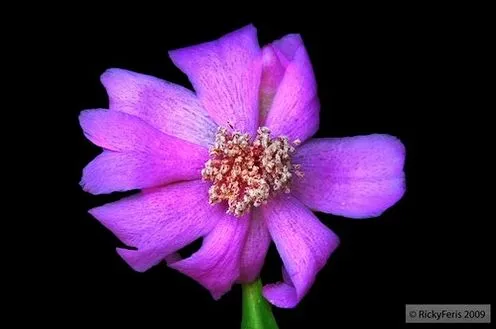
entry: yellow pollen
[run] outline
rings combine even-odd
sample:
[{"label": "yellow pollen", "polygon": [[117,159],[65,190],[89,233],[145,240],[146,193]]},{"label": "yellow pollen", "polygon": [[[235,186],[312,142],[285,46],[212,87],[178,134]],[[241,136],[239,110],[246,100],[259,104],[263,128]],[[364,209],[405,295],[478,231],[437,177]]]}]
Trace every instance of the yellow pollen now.
[{"label": "yellow pollen", "polygon": [[[250,210],[252,206],[257,207],[266,203],[271,193],[280,192],[290,193],[289,187],[294,175],[304,177],[299,164],[291,164],[291,156],[295,150],[286,137],[271,138],[269,128],[263,127],[257,129],[257,135],[253,142],[250,141],[250,136],[236,131],[231,133],[226,128],[219,128],[213,146],[210,151],[210,158],[205,164],[202,174],[203,179],[213,182],[209,192],[209,204],[215,204],[226,200],[228,206],[227,213],[237,216],[241,216]],[[297,139],[293,142],[294,146],[302,143]]]}]

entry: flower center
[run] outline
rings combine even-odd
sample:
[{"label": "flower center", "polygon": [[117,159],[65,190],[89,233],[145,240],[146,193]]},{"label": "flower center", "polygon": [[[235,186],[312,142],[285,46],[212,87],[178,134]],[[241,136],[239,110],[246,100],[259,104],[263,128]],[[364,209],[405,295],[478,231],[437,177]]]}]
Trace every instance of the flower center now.
[{"label": "flower center", "polygon": [[[251,142],[249,134],[243,134],[237,131],[231,133],[226,128],[219,128],[215,139],[215,143],[210,152],[210,159],[205,163],[205,167],[202,171],[202,176],[204,180],[212,181],[212,185],[209,190],[209,203],[214,204],[227,200],[228,208],[227,213],[237,216],[241,216],[250,210],[252,206],[257,207],[266,203],[271,193],[281,192],[290,193],[290,185],[293,175],[301,177],[303,176],[299,165],[291,163],[291,156],[295,150],[286,137],[271,138],[269,129],[263,126],[257,130],[256,138]],[[296,140],[292,143],[296,146],[300,144],[300,140]]]}]

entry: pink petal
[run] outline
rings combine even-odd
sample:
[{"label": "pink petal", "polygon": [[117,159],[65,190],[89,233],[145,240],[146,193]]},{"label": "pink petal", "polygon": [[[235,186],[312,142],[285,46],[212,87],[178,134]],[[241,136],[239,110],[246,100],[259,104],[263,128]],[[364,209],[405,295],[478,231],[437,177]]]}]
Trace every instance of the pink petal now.
[{"label": "pink petal", "polygon": [[258,96],[262,65],[261,51],[258,44],[256,29],[250,25],[226,35],[217,40],[193,46],[172,51],[169,54],[175,65],[188,76],[204,107],[216,123],[227,128],[231,124],[237,129],[251,134],[255,133],[258,126]]},{"label": "pink petal", "polygon": [[283,78],[280,83],[265,121],[264,125],[271,129],[273,135],[277,136],[282,135],[286,136],[292,141],[298,139],[303,141],[312,136],[317,131],[319,123],[319,113],[320,105],[317,93],[317,87],[311,63],[308,55],[301,39],[299,35],[288,35],[281,40],[273,44],[274,51],[278,54],[281,65],[287,66]]},{"label": "pink petal", "polygon": [[137,248],[137,250],[122,249],[118,248],[118,252],[121,256],[134,270],[142,272],[157,264],[167,256],[173,253],[202,236],[208,234],[218,221],[225,216],[224,209],[219,206],[209,206],[208,201],[208,185],[201,181],[191,181],[172,184],[165,187],[148,190],[134,196],[90,210],[91,214],[116,235],[126,245]]},{"label": "pink petal", "polygon": [[208,115],[193,92],[185,88],[157,78],[121,69],[109,69],[100,78],[108,93],[110,109],[127,113],[138,117],[164,133],[193,143],[206,146],[215,139],[216,125]]},{"label": "pink petal", "polygon": [[314,214],[296,199],[290,195],[280,195],[270,200],[267,205],[262,207],[262,215],[266,222],[271,236],[282,259],[286,273],[282,273],[286,281],[267,285],[263,289],[263,296],[274,305],[284,308],[291,308],[296,306],[309,290],[313,283],[317,274],[327,261],[329,257],[339,244],[339,238],[316,218]]},{"label": "pink petal", "polygon": [[288,34],[282,38],[273,42],[272,44],[282,64],[287,67],[294,58],[296,54],[300,47],[304,47],[303,40],[299,34]]},{"label": "pink petal", "polygon": [[351,137],[346,138],[314,139],[300,147],[294,157],[292,162],[300,164],[305,175],[303,179],[296,178],[293,183],[292,192],[306,205],[312,209],[352,218],[365,218],[378,216],[401,199],[405,191],[405,181],[403,169],[405,157],[405,149],[401,141],[392,136],[375,134],[374,135]]},{"label": "pink petal", "polygon": [[272,45],[267,45],[262,49],[263,57],[263,67],[260,87],[259,106],[260,117],[259,122],[265,122],[269,110],[272,105],[273,100],[282,79],[283,79],[286,68],[281,62]]},{"label": "pink petal", "polygon": [[80,121],[86,136],[94,143],[109,150],[97,157],[84,169],[81,183],[86,191],[96,194],[156,186],[175,181],[199,178],[204,163],[208,158],[208,151],[202,147],[162,133],[138,118],[124,113],[106,110],[89,110],[81,112]]},{"label": "pink petal", "polygon": [[244,245],[241,257],[239,282],[246,283],[254,281],[258,277],[263,266],[264,262],[271,240],[266,224],[262,217],[259,209],[255,208],[253,211],[245,244]]},{"label": "pink petal", "polygon": [[230,290],[240,273],[240,260],[242,247],[246,238],[247,230],[249,226],[250,217],[249,214],[239,219],[226,214],[218,222],[214,229],[205,237],[202,246],[199,251],[195,253],[190,257],[173,263],[173,257],[168,258],[169,266],[189,276],[198,282],[210,291],[214,299],[218,299],[224,294]]},{"label": "pink petal", "polygon": [[94,194],[99,194],[110,193],[116,191],[125,191],[135,189],[140,189],[163,185],[169,182],[198,178],[201,170],[201,162],[197,162],[195,167],[191,162],[179,157],[162,157],[151,154],[136,152],[123,153],[110,151],[104,151],[86,166],[83,171],[83,175],[80,183],[85,191]]}]

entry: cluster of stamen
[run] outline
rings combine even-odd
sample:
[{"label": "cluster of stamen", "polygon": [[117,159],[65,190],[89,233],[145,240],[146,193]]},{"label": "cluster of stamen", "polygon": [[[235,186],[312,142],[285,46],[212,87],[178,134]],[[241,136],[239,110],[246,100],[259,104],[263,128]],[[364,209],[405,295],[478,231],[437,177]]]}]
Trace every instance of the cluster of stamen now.
[{"label": "cluster of stamen", "polygon": [[[282,191],[286,193],[290,192],[289,186],[293,176],[303,176],[299,165],[291,164],[291,156],[295,149],[288,141],[287,137],[278,137],[272,140],[269,128],[263,127],[258,129],[256,138],[251,142],[249,134],[243,134],[236,131],[231,133],[226,128],[219,128],[215,139],[215,143],[210,151],[211,159],[207,161],[202,172],[203,179],[211,181],[212,185],[209,190],[209,204],[215,204],[223,201],[227,201],[228,208],[227,212],[236,216],[243,216],[252,206],[257,207],[266,203],[271,193]],[[296,140],[292,144],[299,145],[300,141]]]}]

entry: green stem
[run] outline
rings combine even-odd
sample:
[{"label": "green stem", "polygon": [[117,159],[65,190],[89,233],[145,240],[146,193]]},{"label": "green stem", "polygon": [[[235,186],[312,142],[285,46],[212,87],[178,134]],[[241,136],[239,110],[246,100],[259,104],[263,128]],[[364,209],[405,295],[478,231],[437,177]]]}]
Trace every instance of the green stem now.
[{"label": "green stem", "polygon": [[242,318],[241,329],[278,329],[276,321],[272,313],[271,307],[262,295],[262,284],[260,279],[258,279],[251,283],[242,285]]}]

